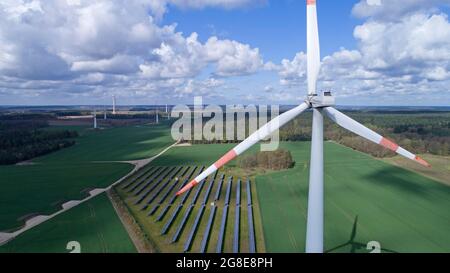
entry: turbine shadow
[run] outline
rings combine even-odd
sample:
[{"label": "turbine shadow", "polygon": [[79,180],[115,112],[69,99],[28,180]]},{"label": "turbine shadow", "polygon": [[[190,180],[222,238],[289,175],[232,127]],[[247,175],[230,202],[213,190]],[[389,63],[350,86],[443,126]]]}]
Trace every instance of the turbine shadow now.
[{"label": "turbine shadow", "polygon": [[[331,248],[325,251],[325,253],[331,253],[345,247],[350,246],[350,253],[356,253],[357,250],[367,250],[368,253],[370,249],[367,249],[367,244],[355,241],[355,240],[357,233],[358,220],[358,216],[356,216],[353,224],[349,240],[346,242],[337,246]],[[382,248],[381,247],[381,251],[386,252],[392,253],[396,253],[396,251],[390,249]]]}]

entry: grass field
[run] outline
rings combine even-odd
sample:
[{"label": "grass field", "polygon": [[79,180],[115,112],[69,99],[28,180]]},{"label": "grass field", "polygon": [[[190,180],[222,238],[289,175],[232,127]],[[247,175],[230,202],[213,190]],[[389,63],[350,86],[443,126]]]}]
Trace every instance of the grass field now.
[{"label": "grass field", "polygon": [[102,194],[75,208],[57,216],[53,219],[38,226],[18,237],[6,245],[0,247],[0,253],[9,253],[7,252],[20,253],[28,252],[35,253],[67,253],[71,251],[66,249],[68,241],[76,241],[80,243],[82,253],[109,253],[126,252],[124,253],[136,252],[135,248],[122,225],[106,195]]},{"label": "grass field", "polygon": [[[172,143],[168,125],[150,126],[137,126],[121,127],[95,131],[85,127],[76,126],[72,128],[80,133],[80,137],[76,139],[77,143],[71,147],[34,159],[32,165],[10,166],[0,166],[0,184],[2,188],[0,192],[0,231],[6,231],[20,227],[23,223],[23,217],[35,213],[48,214],[60,209],[63,202],[73,199],[79,199],[88,195],[86,190],[98,187],[106,187],[129,172],[132,168],[130,164],[108,163],[100,163],[94,161],[111,161],[140,159],[154,155]],[[64,127],[65,130],[71,127]]]},{"label": "grass field", "polygon": [[432,155],[430,154],[425,154],[420,156],[432,165],[432,168],[423,168],[422,166],[415,164],[415,162],[406,159],[400,156],[396,156],[391,158],[384,158],[385,161],[397,166],[405,168],[412,171],[417,172],[431,178],[442,182],[450,186],[450,157]]},{"label": "grass field", "polygon": [[159,125],[142,125],[105,129],[95,131],[89,128],[82,130],[78,127],[74,127],[80,131],[81,136],[76,139],[77,143],[73,146],[37,159],[34,161],[43,163],[64,162],[97,161],[122,161],[146,158],[156,154],[174,142],[170,134],[170,126],[163,124]]},{"label": "grass field", "polygon": [[[448,232],[450,217],[448,210],[450,206],[450,187],[410,171],[396,167],[345,147],[329,142],[325,144],[325,250],[333,252],[368,252],[365,245],[370,241],[378,241],[385,252],[450,252],[450,236]],[[305,243],[308,180],[309,174],[309,142],[297,142],[295,143],[282,143],[283,147],[290,150],[296,162],[295,168],[286,171],[256,177],[256,182],[262,218],[267,252],[303,252]]]},{"label": "grass field", "polygon": [[62,203],[71,200],[78,200],[86,197],[88,193],[87,189],[100,188],[104,188],[120,178],[125,174],[132,170],[132,165],[119,163],[73,163],[71,164],[50,164],[0,167],[0,173],[2,190],[0,192],[0,230],[5,230],[20,226],[23,222],[16,220],[21,217],[33,213],[46,214],[50,214],[61,208]]}]

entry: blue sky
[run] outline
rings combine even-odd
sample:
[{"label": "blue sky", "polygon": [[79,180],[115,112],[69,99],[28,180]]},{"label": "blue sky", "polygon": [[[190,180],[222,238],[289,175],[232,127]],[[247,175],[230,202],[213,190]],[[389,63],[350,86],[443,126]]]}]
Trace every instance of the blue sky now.
[{"label": "blue sky", "polygon": [[[265,5],[231,11],[218,8],[209,8],[198,10],[173,8],[165,16],[163,22],[168,24],[177,23],[179,30],[187,34],[195,31],[199,34],[200,40],[205,41],[212,35],[217,35],[222,38],[233,39],[259,48],[265,58],[277,62],[285,58],[291,58],[300,50],[306,51],[306,6],[304,1],[295,0],[272,0]],[[362,21],[351,15],[352,8],[357,1],[347,0],[343,1],[323,0],[318,2],[321,45],[322,53],[327,55],[337,51],[341,47],[351,48],[355,47],[355,41],[353,37],[353,28]]]},{"label": "blue sky", "polygon": [[[113,93],[120,104],[193,103],[193,96],[203,96],[205,103],[294,104],[302,101],[306,93],[306,5],[304,0],[143,0],[117,1],[85,0],[7,0],[0,2],[0,104],[50,105],[55,104],[97,104],[110,103]],[[318,0],[318,11],[322,59],[322,65],[318,89],[333,89],[339,104],[354,105],[450,105],[450,25],[448,17],[450,0],[348,0],[342,1]]]}]

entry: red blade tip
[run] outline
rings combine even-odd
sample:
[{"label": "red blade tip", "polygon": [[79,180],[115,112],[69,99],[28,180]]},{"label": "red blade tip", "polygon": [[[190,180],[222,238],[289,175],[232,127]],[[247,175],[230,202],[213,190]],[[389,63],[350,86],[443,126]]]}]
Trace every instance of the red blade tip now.
[{"label": "red blade tip", "polygon": [[192,180],[191,182],[186,185],[180,190],[176,193],[177,196],[182,194],[187,191],[191,188],[197,184],[198,184],[196,180]]},{"label": "red blade tip", "polygon": [[430,164],[426,161],[420,157],[418,156],[416,156],[415,160],[420,164],[426,167],[431,167],[431,164]]}]

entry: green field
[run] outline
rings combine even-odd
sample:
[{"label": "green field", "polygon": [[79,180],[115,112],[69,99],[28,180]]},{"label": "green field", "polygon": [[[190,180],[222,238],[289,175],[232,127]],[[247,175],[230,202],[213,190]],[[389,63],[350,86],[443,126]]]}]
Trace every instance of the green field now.
[{"label": "green field", "polygon": [[[95,161],[111,161],[139,159],[155,155],[173,142],[170,136],[170,131],[168,125],[150,126],[142,125],[107,129],[95,131],[89,128],[78,126],[74,127],[80,134],[74,146],[34,159],[32,165],[24,165],[0,166],[0,184],[2,188],[0,192],[0,231],[6,231],[20,227],[23,223],[24,216],[37,213],[42,214],[48,214],[60,209],[63,202],[73,199],[80,199],[86,196],[89,189],[108,186],[131,171],[132,166],[128,164],[116,163],[100,163]],[[67,130],[71,127],[63,127]]]},{"label": "green field", "polygon": [[0,253],[6,253],[10,252],[19,253],[29,252],[34,253],[66,253],[71,252],[66,249],[68,241],[77,241],[81,244],[81,253],[122,253],[137,252],[128,235],[123,227],[106,195],[103,194],[90,200],[83,204],[55,217],[55,218],[32,229],[23,234],[4,246],[0,247]]},{"label": "green field", "polygon": [[170,126],[163,124],[159,125],[142,125],[104,129],[95,131],[88,128],[81,130],[81,136],[76,139],[76,145],[48,155],[34,161],[45,163],[64,162],[97,161],[121,161],[141,159],[155,155],[174,142],[170,134]]},{"label": "green field", "polygon": [[[393,166],[342,146],[328,142],[325,146],[325,250],[333,252],[368,252],[365,245],[370,241],[379,241],[384,252],[450,252],[450,236],[447,231],[450,224],[450,187],[410,171]],[[309,174],[309,142],[297,142],[295,143],[283,143],[282,147],[290,150],[296,162],[295,169],[256,177],[256,183],[260,204],[267,252],[303,252],[305,243],[308,180]]]}]

